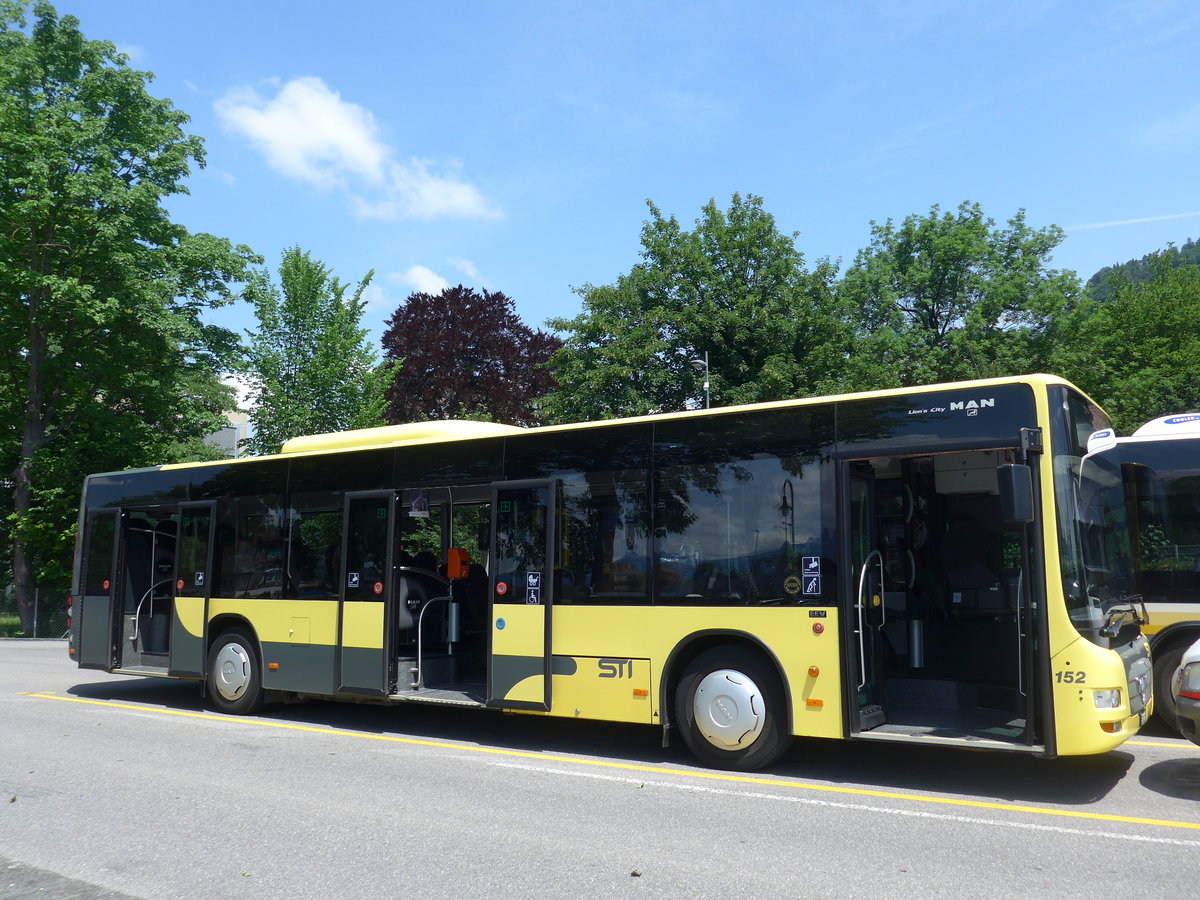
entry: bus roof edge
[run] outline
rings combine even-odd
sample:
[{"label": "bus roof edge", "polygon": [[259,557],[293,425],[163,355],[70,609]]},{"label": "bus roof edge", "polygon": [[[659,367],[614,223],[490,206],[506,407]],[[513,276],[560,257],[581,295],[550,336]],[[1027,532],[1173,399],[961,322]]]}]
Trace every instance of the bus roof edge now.
[{"label": "bus roof edge", "polygon": [[521,427],[501,423],[458,420],[432,420],[428,421],[297,437],[284,443],[280,452],[284,455],[318,451],[394,446],[412,443],[507,434],[524,431]]}]

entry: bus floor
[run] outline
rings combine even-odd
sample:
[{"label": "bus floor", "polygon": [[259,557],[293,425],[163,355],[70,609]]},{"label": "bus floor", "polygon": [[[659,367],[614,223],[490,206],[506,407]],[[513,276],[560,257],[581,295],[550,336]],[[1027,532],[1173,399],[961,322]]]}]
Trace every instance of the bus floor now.
[{"label": "bus floor", "polygon": [[971,740],[988,740],[1020,745],[1026,743],[1027,731],[1023,700],[1017,688],[979,683],[892,675],[884,678],[886,722],[871,731],[876,734],[890,734]]},{"label": "bus floor", "polygon": [[480,652],[460,651],[452,654],[444,653],[424,654],[419,669],[416,656],[400,656],[397,667],[398,679],[397,690],[389,699],[459,705],[482,706],[486,699],[486,667],[484,655]]}]

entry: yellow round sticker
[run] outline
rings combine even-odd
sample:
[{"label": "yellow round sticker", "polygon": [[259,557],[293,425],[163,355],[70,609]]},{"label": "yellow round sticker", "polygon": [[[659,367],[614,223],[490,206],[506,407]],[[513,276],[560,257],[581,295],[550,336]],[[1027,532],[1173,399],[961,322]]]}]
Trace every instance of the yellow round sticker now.
[{"label": "yellow round sticker", "polygon": [[795,595],[799,593],[801,589],[801,579],[798,577],[793,575],[786,578],[784,582],[784,589],[787,594],[791,595]]}]

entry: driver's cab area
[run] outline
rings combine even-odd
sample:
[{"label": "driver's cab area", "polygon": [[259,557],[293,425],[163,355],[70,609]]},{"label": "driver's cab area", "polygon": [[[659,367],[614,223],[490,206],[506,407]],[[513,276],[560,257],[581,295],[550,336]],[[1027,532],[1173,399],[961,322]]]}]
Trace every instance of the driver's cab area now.
[{"label": "driver's cab area", "polygon": [[406,489],[400,492],[394,553],[395,595],[391,628],[395,660],[393,698],[482,705],[486,697],[489,547],[491,524],[491,490],[488,485]]}]

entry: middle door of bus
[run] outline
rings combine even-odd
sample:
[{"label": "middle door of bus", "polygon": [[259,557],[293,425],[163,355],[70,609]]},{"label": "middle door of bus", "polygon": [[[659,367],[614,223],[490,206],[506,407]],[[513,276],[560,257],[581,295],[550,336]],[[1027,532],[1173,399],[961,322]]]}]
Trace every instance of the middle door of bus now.
[{"label": "middle door of bus", "polygon": [[388,644],[388,622],[393,612],[390,608],[394,591],[393,556],[396,496],[392,491],[368,492],[353,492],[346,495],[343,524],[343,563],[341,570],[339,597],[339,678],[341,691],[375,696],[386,694],[389,677]]},{"label": "middle door of bus", "polygon": [[500,708],[539,710],[551,709],[551,616],[555,594],[556,527],[558,482],[551,480],[505,482],[493,486],[491,548],[489,647],[487,681],[487,705]]}]

